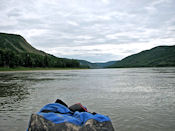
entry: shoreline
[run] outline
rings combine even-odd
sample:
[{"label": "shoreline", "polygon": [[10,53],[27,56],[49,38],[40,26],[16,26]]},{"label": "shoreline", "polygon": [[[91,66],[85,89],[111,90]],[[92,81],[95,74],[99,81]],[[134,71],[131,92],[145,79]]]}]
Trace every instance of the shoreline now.
[{"label": "shoreline", "polygon": [[32,68],[28,67],[20,67],[12,68],[4,67],[0,67],[0,73],[7,72],[27,72],[42,71],[49,71],[64,70],[81,70],[96,69],[123,69],[134,68],[132,69],[137,68],[175,68],[173,65],[173,67],[171,66],[169,67],[127,67],[113,68],[51,68],[37,67]]},{"label": "shoreline", "polygon": [[51,68],[37,67],[36,68],[24,67],[10,68],[4,67],[0,67],[0,73],[3,72],[12,72],[27,71],[45,71],[60,70],[78,70],[89,69],[87,68]]}]

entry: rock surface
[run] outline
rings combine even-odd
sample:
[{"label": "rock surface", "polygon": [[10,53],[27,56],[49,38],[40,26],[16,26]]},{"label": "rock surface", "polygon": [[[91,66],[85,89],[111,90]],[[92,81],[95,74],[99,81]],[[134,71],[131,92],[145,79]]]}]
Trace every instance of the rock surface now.
[{"label": "rock surface", "polygon": [[114,131],[114,129],[111,122],[110,121],[104,122],[99,122],[95,120],[91,119],[86,122],[83,126],[78,126],[71,123],[66,122],[64,123],[57,124],[53,123],[52,122],[45,119],[43,117],[36,114],[32,114],[30,120],[29,124],[28,131]]}]

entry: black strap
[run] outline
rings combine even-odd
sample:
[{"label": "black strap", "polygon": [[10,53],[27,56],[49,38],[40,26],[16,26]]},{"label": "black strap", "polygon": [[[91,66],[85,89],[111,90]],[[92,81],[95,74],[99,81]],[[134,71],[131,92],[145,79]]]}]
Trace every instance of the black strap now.
[{"label": "black strap", "polygon": [[58,99],[54,102],[57,103],[62,104],[63,105],[67,107],[68,107],[67,104],[62,101],[63,100]]}]

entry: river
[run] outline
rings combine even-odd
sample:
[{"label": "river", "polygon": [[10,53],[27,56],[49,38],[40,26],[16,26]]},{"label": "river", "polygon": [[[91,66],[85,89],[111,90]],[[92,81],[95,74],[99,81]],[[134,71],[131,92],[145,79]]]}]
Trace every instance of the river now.
[{"label": "river", "polygon": [[0,72],[0,131],[22,131],[26,130],[31,114],[37,112],[46,104],[54,102],[57,98],[61,99],[69,105],[80,102],[87,107],[89,111],[107,115],[111,118],[114,128],[118,131],[171,131],[175,130],[175,68],[125,68],[121,69],[98,69],[76,70],[38,71],[30,71],[8,72]]}]

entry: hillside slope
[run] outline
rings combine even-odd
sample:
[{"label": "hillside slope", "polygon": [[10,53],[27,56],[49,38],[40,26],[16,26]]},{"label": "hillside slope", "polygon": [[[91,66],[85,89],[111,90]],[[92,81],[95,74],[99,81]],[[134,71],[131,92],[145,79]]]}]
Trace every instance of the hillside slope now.
[{"label": "hillside slope", "polygon": [[118,62],[116,61],[109,61],[107,62],[95,63],[99,68],[105,68],[114,64]]},{"label": "hillside slope", "polygon": [[81,67],[88,68],[94,68],[92,69],[97,68],[99,67],[95,64],[85,60],[78,60],[80,64]]},{"label": "hillside slope", "polygon": [[129,56],[125,58],[120,61],[119,61],[111,66],[109,67],[162,67],[175,66],[175,45],[171,46],[160,46],[153,48],[149,50],[146,50],[136,54]]},{"label": "hillside slope", "polygon": [[0,48],[3,49],[7,49],[12,50],[16,52],[22,53],[26,52],[31,53],[42,55],[46,55],[47,54],[43,52],[32,47],[23,37],[19,35],[13,34],[0,33]]},{"label": "hillside slope", "polygon": [[105,68],[112,65],[118,61],[101,62],[100,64],[100,62],[96,63],[94,63],[84,60],[78,60],[80,64],[80,66],[84,67],[85,68],[90,68],[94,69]]},{"label": "hillside slope", "polygon": [[3,67],[16,67],[20,66],[25,67],[62,67],[60,68],[69,67],[79,67],[79,63],[77,60],[61,58],[58,58],[52,55],[46,53],[42,51],[36,49],[29,44],[23,37],[19,35],[13,34],[0,33],[0,66]]}]

